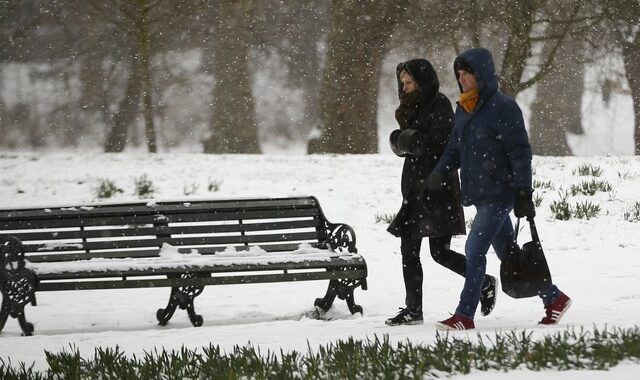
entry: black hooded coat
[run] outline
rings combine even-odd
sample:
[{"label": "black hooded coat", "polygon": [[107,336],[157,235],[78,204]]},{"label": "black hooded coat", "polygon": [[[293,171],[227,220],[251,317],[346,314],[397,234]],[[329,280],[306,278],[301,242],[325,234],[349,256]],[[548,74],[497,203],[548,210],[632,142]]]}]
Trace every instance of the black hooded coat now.
[{"label": "black hooded coat", "polygon": [[[447,179],[446,187],[439,191],[431,191],[426,189],[426,181],[446,147],[453,124],[454,115],[449,99],[439,91],[439,82],[436,72],[430,63],[423,59],[416,59],[397,65],[396,74],[401,104],[396,112],[396,116],[401,128],[392,132],[390,139],[392,150],[399,156],[405,158],[401,181],[403,200],[402,207],[386,231],[396,236],[414,238],[466,234],[463,209],[461,204],[460,185],[457,171],[453,171]],[[408,106],[402,100],[405,95],[400,75],[404,69],[409,73],[417,85],[417,98]]]}]

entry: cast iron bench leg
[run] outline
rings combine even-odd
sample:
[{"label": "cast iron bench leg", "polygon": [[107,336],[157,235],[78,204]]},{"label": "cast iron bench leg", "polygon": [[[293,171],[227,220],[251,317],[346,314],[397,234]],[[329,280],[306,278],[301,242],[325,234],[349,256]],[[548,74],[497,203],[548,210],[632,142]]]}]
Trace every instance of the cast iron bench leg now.
[{"label": "cast iron bench leg", "polygon": [[[204,286],[189,285],[190,286],[176,287],[172,287],[169,302],[166,308],[162,309],[163,308],[158,309],[156,315],[160,325],[164,326],[172,317],[177,307],[183,310],[186,310],[193,327],[200,327],[203,323],[203,316],[196,314],[194,307],[194,298],[201,294],[204,289]],[[191,278],[209,276],[205,273],[196,274],[189,273],[178,276],[178,277],[185,278]]]},{"label": "cast iron bench leg", "polygon": [[173,287],[171,291],[170,298],[168,304],[166,308],[159,308],[157,311],[156,316],[161,326],[165,326],[172,317],[178,305],[177,296],[174,294],[178,291],[176,287]]},{"label": "cast iron bench leg", "polygon": [[24,336],[29,336],[33,335],[34,329],[34,325],[26,321],[24,310],[24,305],[14,305],[13,311],[8,300],[3,299],[2,305],[0,309],[0,332],[3,329],[9,316],[17,319],[22,330]]},{"label": "cast iron bench leg", "polygon": [[8,318],[9,314],[9,304],[7,300],[3,297],[2,305],[0,309],[0,332],[2,331]]},{"label": "cast iron bench leg", "polygon": [[24,311],[24,305],[18,313],[17,316],[18,321],[23,332],[23,335],[28,336],[32,336],[34,331],[34,326],[33,324],[26,321],[26,319]]},{"label": "cast iron bench leg", "polygon": [[324,298],[316,298],[314,305],[321,308],[322,310],[327,311],[332,305],[336,297],[346,301],[349,309],[352,314],[364,312],[361,306],[356,304],[354,298],[354,289],[361,285],[360,280],[349,280],[341,279],[339,280],[330,280],[327,292]]}]

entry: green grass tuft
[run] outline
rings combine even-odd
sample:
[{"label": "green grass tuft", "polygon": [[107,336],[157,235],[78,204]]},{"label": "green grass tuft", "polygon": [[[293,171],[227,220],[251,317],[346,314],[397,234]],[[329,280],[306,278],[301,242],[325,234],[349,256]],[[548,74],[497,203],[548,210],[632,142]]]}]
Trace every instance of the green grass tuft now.
[{"label": "green grass tuft", "polygon": [[613,190],[613,187],[606,181],[598,181],[594,179],[590,181],[584,181],[577,185],[571,185],[571,194],[575,196],[575,195],[580,194],[592,196],[598,191],[609,192]]},{"label": "green grass tuft", "polygon": [[222,185],[222,181],[214,180],[209,179],[208,187],[207,188],[209,192],[215,192],[219,191]]},{"label": "green grass tuft", "polygon": [[392,213],[376,213],[375,218],[375,223],[381,223],[383,222],[387,224],[390,224],[396,216],[398,214]]},{"label": "green grass tuft", "polygon": [[147,174],[143,174],[143,175],[134,179],[135,189],[135,194],[140,198],[151,198],[156,191],[156,189],[152,181],[148,178]]},{"label": "green grass tuft", "polygon": [[96,198],[101,199],[110,198],[119,193],[125,192],[119,187],[116,184],[113,180],[107,179],[101,179],[98,185],[95,189],[95,194]]},{"label": "green grass tuft", "polygon": [[535,207],[540,207],[544,199],[542,195],[538,194],[536,194],[533,196],[533,200]]},{"label": "green grass tuft", "polygon": [[92,357],[82,358],[75,347],[56,353],[45,351],[48,368],[44,374],[22,364],[16,367],[0,359],[0,379],[84,378],[91,379],[145,379],[150,378],[187,379],[371,379],[420,379],[465,374],[475,371],[507,371],[516,369],[541,370],[606,370],[625,360],[640,360],[640,327],[616,328],[588,331],[583,328],[558,331],[536,340],[531,331],[517,331],[497,332],[493,335],[478,335],[473,341],[466,337],[437,334],[433,343],[425,345],[408,341],[392,344],[387,335],[363,340],[350,338],[320,346],[316,349],[309,347],[306,353],[295,351],[263,352],[251,345],[234,347],[228,351],[213,344],[195,351],[184,347],[171,351],[155,349],[139,357],[126,355],[120,348],[96,348]]},{"label": "green grass tuft", "polygon": [[586,201],[581,203],[576,203],[573,215],[577,218],[582,219],[586,219],[588,220],[595,217],[600,213],[601,209],[599,205],[593,204],[589,201]]},{"label": "green grass tuft", "polygon": [[635,203],[630,210],[624,213],[624,219],[631,222],[639,222],[640,220],[640,202],[635,202]]},{"label": "green grass tuft", "polygon": [[598,177],[602,175],[603,171],[600,167],[592,165],[593,164],[583,164],[573,171],[573,175],[577,174],[581,176],[589,176]]},{"label": "green grass tuft", "polygon": [[568,202],[568,193],[565,191],[559,191],[560,200],[556,201],[553,201],[550,206],[551,211],[555,219],[562,220],[569,220],[573,212],[572,208]]},{"label": "green grass tuft", "polygon": [[551,181],[547,181],[533,180],[533,188],[536,189],[549,189],[551,190],[556,189]]}]

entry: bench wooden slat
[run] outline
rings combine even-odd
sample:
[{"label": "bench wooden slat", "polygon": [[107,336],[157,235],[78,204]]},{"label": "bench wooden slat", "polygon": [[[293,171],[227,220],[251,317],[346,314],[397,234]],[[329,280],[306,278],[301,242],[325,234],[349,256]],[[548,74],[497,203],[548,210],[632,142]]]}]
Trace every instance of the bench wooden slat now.
[{"label": "bench wooden slat", "polygon": [[43,228],[63,228],[97,226],[143,226],[164,223],[164,220],[159,220],[153,215],[145,216],[111,217],[97,217],[57,219],[21,220],[14,220],[0,221],[0,229],[7,230],[27,230]]},{"label": "bench wooden slat", "polygon": [[226,233],[246,231],[259,231],[313,228],[319,227],[319,219],[308,219],[306,220],[296,220],[280,222],[249,223],[247,224],[221,224],[168,226],[164,225],[152,227],[117,228],[101,229],[80,229],[69,231],[60,231],[56,230],[25,232],[10,232],[0,231],[0,238],[4,236],[13,236],[18,238],[23,242],[49,240],[87,239],[117,237],[170,235],[189,234]]},{"label": "bench wooden slat", "polygon": [[[53,253],[39,254],[29,253],[25,256],[29,261],[34,263],[57,262],[61,262],[83,260],[88,260],[94,258],[128,258],[155,257],[159,256],[160,249],[156,247],[152,247],[155,249],[141,250],[96,251],[88,253],[84,252],[72,253]],[[245,251],[251,248],[245,245],[222,245],[220,246],[215,246],[191,248],[178,248],[179,253],[187,254],[194,252],[202,255],[213,254],[227,250],[231,247],[240,252]],[[287,244],[256,244],[255,246],[267,252],[284,252],[296,250],[300,248],[300,243],[291,243]],[[317,243],[309,243],[308,245],[313,248],[318,248],[321,246]]]},{"label": "bench wooden slat", "polygon": [[159,247],[154,249],[143,250],[113,251],[106,251],[87,253],[58,253],[54,254],[50,253],[46,254],[31,254],[25,256],[27,260],[33,263],[60,262],[83,260],[88,260],[94,258],[133,258],[154,257],[158,257],[160,251]]},{"label": "bench wooden slat", "polygon": [[142,236],[146,235],[151,236],[165,234],[169,231],[167,226],[159,226],[155,227],[144,227],[124,228],[108,229],[92,230],[80,229],[65,231],[57,231],[49,229],[45,230],[25,232],[8,232],[0,231],[0,237],[5,236],[13,236],[18,238],[23,242],[49,240],[59,240],[80,239],[85,238],[89,239],[96,238],[122,237],[129,236]]},{"label": "bench wooden slat", "polygon": [[[224,245],[226,246],[208,247],[184,248],[178,248],[178,252],[183,253],[188,253],[195,252],[201,254],[213,254],[224,251],[230,247],[234,248],[238,251],[244,251],[252,248],[245,245]],[[300,248],[300,243],[291,243],[287,244],[256,244],[255,246],[267,252],[284,252],[296,250]],[[316,241],[311,243],[306,243],[313,248],[323,248]]]},{"label": "bench wooden slat", "polygon": [[[215,258],[203,265],[186,265],[180,268],[160,268],[117,270],[84,271],[53,273],[38,273],[38,277],[40,281],[59,280],[84,279],[107,278],[119,278],[112,281],[120,281],[126,277],[147,276],[151,275],[156,276],[176,275],[187,272],[198,273],[214,273],[219,274],[223,273],[244,272],[260,271],[295,270],[337,268],[365,268],[365,264],[363,258],[358,255],[335,256],[330,260],[313,260],[290,262],[271,262],[266,259],[262,262],[241,263],[232,265],[226,264],[216,264]],[[226,262],[230,257],[225,257]]]},{"label": "bench wooden slat", "polygon": [[63,228],[97,226],[139,226],[169,223],[219,221],[234,220],[271,219],[305,217],[317,217],[320,210],[313,208],[307,209],[286,209],[238,212],[236,211],[213,213],[186,213],[147,215],[100,217],[79,217],[60,219],[8,220],[0,221],[0,229],[5,230],[19,230],[45,228]]},{"label": "bench wooden slat", "polygon": [[176,237],[169,239],[171,245],[204,245],[227,244],[246,243],[250,244],[255,243],[294,241],[317,240],[317,233],[315,232],[288,233],[259,234],[251,235],[244,235],[217,237],[198,237],[176,238]]},{"label": "bench wooden slat", "polygon": [[220,236],[206,237],[189,237],[157,238],[143,239],[139,238],[127,240],[89,241],[85,242],[80,241],[76,242],[33,244],[23,244],[25,252],[32,252],[36,253],[53,252],[87,251],[128,248],[157,247],[161,247],[165,243],[175,246],[188,245],[222,245],[242,243],[255,243],[310,240],[317,239],[317,232],[312,232],[263,234],[249,235]]},{"label": "bench wooden slat", "polygon": [[38,284],[38,291],[88,290],[107,289],[122,289],[126,288],[190,286],[222,285],[292,281],[326,280],[339,279],[361,279],[366,277],[366,270],[362,269],[347,271],[303,272],[299,273],[266,274],[246,275],[233,275],[221,277],[205,277],[181,279],[170,278],[162,279],[143,279],[112,281],[61,282],[45,282]]},{"label": "bench wooden slat", "polygon": [[139,203],[108,205],[95,204],[95,205],[48,208],[32,208],[5,210],[0,210],[0,221],[20,219],[33,219],[33,220],[54,218],[59,219],[82,217],[142,215],[151,215],[159,213],[185,212],[185,209],[195,213],[205,211],[225,211],[250,209],[301,208],[318,208],[317,202],[313,198],[302,197],[300,198],[266,199],[230,200],[208,201],[176,202]]},{"label": "bench wooden slat", "polygon": [[247,220],[270,219],[292,218],[315,217],[319,216],[319,210],[314,208],[308,209],[280,209],[255,211],[227,212],[192,214],[187,213],[175,214],[166,214],[167,222],[172,223],[199,222],[234,220]]}]

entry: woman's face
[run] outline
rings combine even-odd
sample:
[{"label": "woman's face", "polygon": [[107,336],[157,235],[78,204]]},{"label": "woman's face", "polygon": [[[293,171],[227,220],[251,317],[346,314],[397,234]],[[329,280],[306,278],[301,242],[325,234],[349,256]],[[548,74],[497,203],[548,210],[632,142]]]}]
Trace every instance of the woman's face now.
[{"label": "woman's face", "polygon": [[403,84],[403,90],[405,93],[409,93],[413,92],[417,90],[417,86],[415,82],[411,76],[409,75],[407,71],[403,70],[400,75],[400,79]]}]

